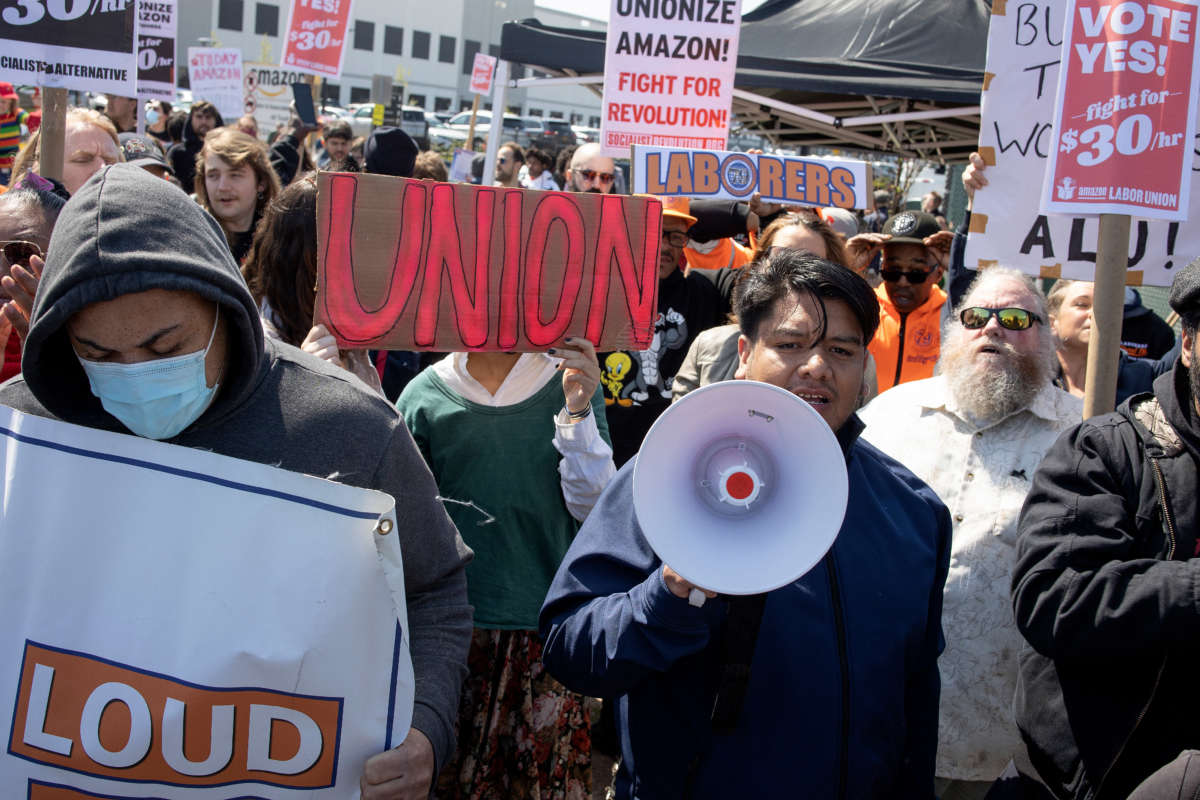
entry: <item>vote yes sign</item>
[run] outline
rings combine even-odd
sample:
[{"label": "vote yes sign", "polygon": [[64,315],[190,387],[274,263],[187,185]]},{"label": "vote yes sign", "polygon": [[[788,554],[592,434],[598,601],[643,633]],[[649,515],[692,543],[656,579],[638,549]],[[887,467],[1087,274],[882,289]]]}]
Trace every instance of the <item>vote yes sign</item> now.
[{"label": "vote yes sign", "polygon": [[1055,121],[1057,144],[1049,154],[1041,208],[1046,212],[1119,213],[1171,220],[1187,220],[1190,189],[1191,144],[1195,133],[1197,91],[1200,86],[1200,50],[1196,44],[1199,0],[1128,0],[1118,3],[1102,0],[1076,0],[1068,6]]},{"label": "vote yes sign", "polygon": [[352,10],[352,0],[292,0],[288,24],[284,38],[284,47],[281,60],[282,67],[320,76],[336,78],[340,76],[349,21]]}]

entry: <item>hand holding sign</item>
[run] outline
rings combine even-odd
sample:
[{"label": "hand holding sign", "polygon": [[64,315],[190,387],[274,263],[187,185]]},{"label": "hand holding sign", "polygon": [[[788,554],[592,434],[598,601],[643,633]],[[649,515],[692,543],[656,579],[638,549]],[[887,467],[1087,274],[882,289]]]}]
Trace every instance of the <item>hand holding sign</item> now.
[{"label": "hand holding sign", "polygon": [[567,337],[564,345],[548,351],[549,354],[563,359],[558,368],[563,371],[563,385],[566,408],[572,414],[582,413],[589,405],[599,383],[601,375],[594,345],[586,339],[575,337]]},{"label": "hand holding sign", "polygon": [[423,733],[415,728],[411,728],[403,743],[395,748],[367,759],[360,783],[361,800],[423,800],[429,795],[435,762],[431,743]]}]

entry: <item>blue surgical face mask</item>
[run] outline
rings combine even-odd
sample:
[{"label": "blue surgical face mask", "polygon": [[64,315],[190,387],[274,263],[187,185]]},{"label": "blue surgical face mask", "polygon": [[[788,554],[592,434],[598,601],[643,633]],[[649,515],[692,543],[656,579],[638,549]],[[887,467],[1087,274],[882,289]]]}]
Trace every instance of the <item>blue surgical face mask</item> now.
[{"label": "blue surgical face mask", "polygon": [[219,383],[209,389],[206,378],[205,360],[214,338],[217,325],[216,320],[208,343],[204,349],[190,354],[129,364],[90,361],[77,356],[88,378],[93,394],[100,398],[104,408],[138,436],[158,440],[169,439],[179,434],[203,414],[214,399]]},{"label": "blue surgical face mask", "polygon": [[157,109],[148,108],[145,113],[146,125],[155,125],[160,119],[160,113]]}]

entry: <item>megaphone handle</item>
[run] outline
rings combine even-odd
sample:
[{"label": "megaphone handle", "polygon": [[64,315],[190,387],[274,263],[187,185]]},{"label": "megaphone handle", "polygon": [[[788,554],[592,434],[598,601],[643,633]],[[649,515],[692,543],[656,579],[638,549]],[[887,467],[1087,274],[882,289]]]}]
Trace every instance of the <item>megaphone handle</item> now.
[{"label": "megaphone handle", "polygon": [[688,604],[696,608],[701,607],[705,604],[707,597],[701,589],[697,588],[692,588],[689,593],[688,598]]}]

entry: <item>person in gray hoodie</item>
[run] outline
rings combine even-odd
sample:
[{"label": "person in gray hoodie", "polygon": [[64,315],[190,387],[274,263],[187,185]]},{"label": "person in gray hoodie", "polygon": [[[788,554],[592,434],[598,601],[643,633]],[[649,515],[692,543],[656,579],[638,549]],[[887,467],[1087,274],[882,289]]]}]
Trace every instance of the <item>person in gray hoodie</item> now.
[{"label": "person in gray hoodie", "polygon": [[471,555],[437,497],[437,488],[399,413],[347,372],[285,344],[265,339],[257,308],[216,221],[177,188],[132,165],[119,164],[99,172],[64,206],[48,250],[24,348],[23,373],[0,385],[0,402],[23,412],[100,429],[144,436],[386,492],[394,497],[404,560],[412,660],[416,678],[413,729],[400,747],[368,759],[362,781],[363,797],[427,797],[432,778],[454,749],[454,727],[472,627],[464,569]]}]

